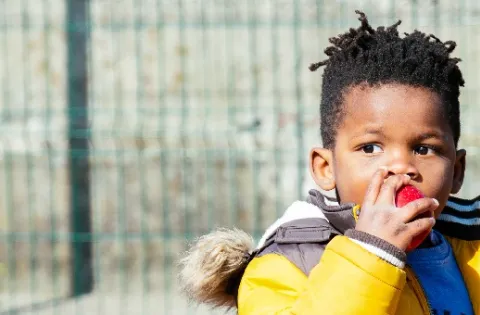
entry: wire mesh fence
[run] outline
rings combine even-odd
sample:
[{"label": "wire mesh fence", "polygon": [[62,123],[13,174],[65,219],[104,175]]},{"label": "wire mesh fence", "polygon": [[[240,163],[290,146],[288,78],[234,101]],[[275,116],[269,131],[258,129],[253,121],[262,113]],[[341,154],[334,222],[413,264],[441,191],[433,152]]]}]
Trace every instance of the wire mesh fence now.
[{"label": "wire mesh fence", "polygon": [[[309,72],[308,65],[324,58],[323,51],[330,37],[358,24],[354,10],[361,9],[367,13],[373,25],[390,25],[402,18],[400,30],[409,32],[415,28],[436,34],[442,40],[456,40],[466,83],[461,95],[463,130],[461,145],[468,150],[468,171],[461,197],[475,197],[480,180],[479,82],[476,71],[479,67],[480,2],[466,0],[454,1],[252,0],[6,0],[0,2],[1,27],[0,34],[0,196],[0,314],[209,314],[215,312],[189,305],[177,292],[175,261],[189,240],[217,226],[237,226],[256,236],[294,200],[303,197],[312,185],[305,165],[309,147],[319,143],[318,105],[322,74]],[[91,269],[93,278],[92,289],[87,295],[75,296],[76,284],[81,283]],[[87,230],[75,227],[86,214],[90,213]],[[88,172],[88,185],[79,185],[82,172]],[[83,63],[85,78],[77,77]]]}]

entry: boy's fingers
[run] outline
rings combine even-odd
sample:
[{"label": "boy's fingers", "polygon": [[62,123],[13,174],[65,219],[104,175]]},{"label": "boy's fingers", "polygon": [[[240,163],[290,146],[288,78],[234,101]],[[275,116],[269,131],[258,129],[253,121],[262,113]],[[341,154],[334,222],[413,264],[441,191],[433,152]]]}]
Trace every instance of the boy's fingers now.
[{"label": "boy's fingers", "polygon": [[408,183],[411,178],[407,175],[392,175],[386,180],[382,186],[378,195],[376,203],[379,204],[385,204],[390,205],[394,204],[396,192],[404,185]]},{"label": "boy's fingers", "polygon": [[381,167],[383,168],[380,168],[375,172],[369,185],[366,192],[363,203],[363,206],[368,206],[373,205],[376,201],[381,188],[383,183],[386,172],[386,168]]},{"label": "boy's fingers", "polygon": [[433,217],[429,217],[427,218],[423,218],[417,219],[407,224],[407,225],[410,230],[412,237],[412,238],[417,236],[426,231],[432,229],[435,223],[435,219]]},{"label": "boy's fingers", "polygon": [[432,198],[422,198],[411,202],[403,207],[398,209],[401,213],[402,221],[405,223],[412,221],[416,217],[421,214],[425,212],[433,212],[438,206],[438,201]]}]

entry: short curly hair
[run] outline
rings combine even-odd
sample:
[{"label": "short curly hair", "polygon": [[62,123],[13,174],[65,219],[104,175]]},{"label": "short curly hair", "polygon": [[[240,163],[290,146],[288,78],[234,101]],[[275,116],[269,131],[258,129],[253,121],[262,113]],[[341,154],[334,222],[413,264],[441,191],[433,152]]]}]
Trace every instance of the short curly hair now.
[{"label": "short curly hair", "polygon": [[367,84],[371,86],[382,84],[397,83],[427,88],[439,94],[445,109],[448,121],[454,137],[456,147],[460,136],[460,119],[459,104],[460,86],[464,85],[462,74],[457,64],[461,59],[450,57],[450,53],[455,49],[456,43],[452,41],[443,42],[433,35],[427,35],[417,30],[410,34],[406,33],[404,37],[400,37],[397,28],[401,21],[387,27],[381,26],[374,30],[370,25],[365,14],[356,9],[361,25],[358,29],[351,28],[348,32],[329,39],[331,45],[324,50],[329,59],[310,65],[310,70],[314,71],[325,65],[323,76],[321,102],[320,106],[321,134],[324,148],[334,148],[337,129],[342,121],[343,110],[342,105],[344,93],[351,87],[361,84]]}]

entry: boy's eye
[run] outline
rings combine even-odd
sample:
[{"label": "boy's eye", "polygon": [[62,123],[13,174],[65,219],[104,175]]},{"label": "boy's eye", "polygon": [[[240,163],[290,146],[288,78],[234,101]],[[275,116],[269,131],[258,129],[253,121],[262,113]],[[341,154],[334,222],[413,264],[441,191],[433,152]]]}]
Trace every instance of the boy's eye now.
[{"label": "boy's eye", "polygon": [[434,151],[433,149],[427,146],[419,146],[414,150],[415,154],[421,155],[425,155],[433,153]]},{"label": "boy's eye", "polygon": [[382,148],[381,150],[380,146],[373,144],[370,144],[363,146],[362,149],[363,152],[369,154],[375,153],[379,153],[382,152]]}]

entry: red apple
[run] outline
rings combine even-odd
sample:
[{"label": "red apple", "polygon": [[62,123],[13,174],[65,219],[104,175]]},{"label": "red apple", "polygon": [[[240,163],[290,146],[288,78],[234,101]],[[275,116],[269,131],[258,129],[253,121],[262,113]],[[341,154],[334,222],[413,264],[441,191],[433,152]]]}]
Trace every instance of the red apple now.
[{"label": "red apple", "polygon": [[[411,185],[406,185],[399,189],[396,196],[395,202],[397,207],[402,207],[410,202],[424,197],[424,195],[418,189]],[[408,252],[413,250],[421,244],[430,233],[430,230],[424,232],[413,238],[412,242],[409,245],[406,250]],[[416,219],[430,216],[429,215],[428,211],[414,218]]]}]

